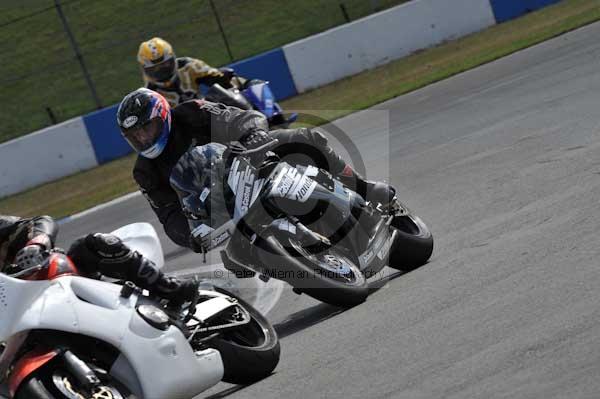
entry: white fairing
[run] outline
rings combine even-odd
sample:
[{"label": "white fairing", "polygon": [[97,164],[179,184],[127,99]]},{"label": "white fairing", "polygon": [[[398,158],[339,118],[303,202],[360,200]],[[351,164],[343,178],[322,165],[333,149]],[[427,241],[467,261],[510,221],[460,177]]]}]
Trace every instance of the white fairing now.
[{"label": "white fairing", "polygon": [[31,307],[41,293],[49,287],[50,282],[45,281],[33,282],[29,282],[12,278],[4,274],[0,273],[0,341],[5,341],[10,337],[15,334],[19,322],[23,322],[31,317]]},{"label": "white fairing", "polygon": [[[120,295],[122,287],[111,283],[74,276],[63,276],[51,281],[29,281],[16,279],[0,273],[0,342],[7,342],[9,346],[0,356],[0,375],[4,375],[18,347],[28,331],[44,329],[75,333],[96,338],[110,344],[122,353],[111,369],[111,374],[125,384],[139,398],[191,398],[219,382],[223,375],[223,364],[219,351],[209,348],[195,353],[181,331],[172,325],[165,331],[152,327],[137,313],[136,306],[138,297],[135,293],[126,299]],[[154,228],[149,223],[135,223],[114,231],[127,245],[151,259],[161,268],[164,264],[162,248]],[[214,295],[216,299],[199,304],[197,308],[198,315],[209,317],[221,311],[226,301],[221,300],[222,294],[209,290],[205,295]]]},{"label": "white fairing", "polygon": [[[66,276],[50,281],[25,281],[15,279],[0,273],[0,341],[7,341],[9,337],[31,330],[46,329],[75,333],[94,337],[112,345],[122,353],[114,367],[115,376],[123,381],[134,393],[143,398],[171,398],[192,397],[219,382],[223,374],[223,365],[219,352],[213,349],[195,353],[179,329],[171,326],[165,331],[154,328],[139,316],[135,308],[137,295],[124,298],[120,296],[121,286],[105,282],[78,277]],[[219,311],[212,302],[204,308],[200,305],[198,310],[210,315],[212,310]],[[7,366],[7,359],[0,358],[0,365]]]},{"label": "white fairing", "polygon": [[155,230],[151,224],[147,223],[133,223],[120,228],[110,233],[117,236],[132,249],[142,254],[147,258],[153,261],[160,270],[164,265],[164,257],[160,241]]}]

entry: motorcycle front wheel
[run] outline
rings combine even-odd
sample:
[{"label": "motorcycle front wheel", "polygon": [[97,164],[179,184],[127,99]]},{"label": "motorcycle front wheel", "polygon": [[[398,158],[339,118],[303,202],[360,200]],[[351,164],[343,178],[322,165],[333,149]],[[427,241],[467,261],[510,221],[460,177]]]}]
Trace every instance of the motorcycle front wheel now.
[{"label": "motorcycle front wheel", "polygon": [[224,371],[223,382],[235,384],[249,384],[268,377],[276,367],[280,358],[280,345],[276,331],[268,320],[252,306],[239,297],[224,289],[214,286],[215,290],[228,296],[235,298],[242,307],[249,313],[251,318],[250,322],[238,328],[225,331],[216,338],[210,341],[209,345],[219,351],[224,365]]},{"label": "motorcycle front wheel", "polygon": [[78,382],[66,369],[61,367],[60,363],[56,364],[51,364],[38,370],[21,385],[14,396],[15,399],[136,399],[138,398],[134,395],[121,384],[109,375],[102,378],[102,384],[95,389],[94,393],[90,396],[78,386]]},{"label": "motorcycle front wheel", "polygon": [[318,300],[335,306],[346,307],[352,307],[364,302],[370,293],[365,277],[357,265],[339,250],[333,247],[324,250],[317,253],[313,253],[303,247],[300,243],[290,239],[290,247],[286,249],[308,269],[305,287],[299,288],[300,291]]}]

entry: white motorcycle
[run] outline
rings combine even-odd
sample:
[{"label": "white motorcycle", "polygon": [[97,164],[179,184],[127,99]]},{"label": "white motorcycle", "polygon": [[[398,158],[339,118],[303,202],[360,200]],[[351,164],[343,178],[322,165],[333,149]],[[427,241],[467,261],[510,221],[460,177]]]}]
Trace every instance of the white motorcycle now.
[{"label": "white motorcycle", "polygon": [[[130,282],[121,285],[110,282],[78,277],[76,266],[61,251],[53,251],[43,264],[10,276],[0,273],[0,382],[7,397],[21,399],[176,399],[192,398],[222,380],[231,383],[248,383],[267,377],[279,362],[280,347],[275,330],[261,314],[243,300],[215,287],[204,287],[190,304],[176,311],[169,309],[164,301],[149,295]],[[163,253],[155,230],[148,223],[135,223],[113,232],[128,245],[151,259],[161,268],[164,264]]]}]

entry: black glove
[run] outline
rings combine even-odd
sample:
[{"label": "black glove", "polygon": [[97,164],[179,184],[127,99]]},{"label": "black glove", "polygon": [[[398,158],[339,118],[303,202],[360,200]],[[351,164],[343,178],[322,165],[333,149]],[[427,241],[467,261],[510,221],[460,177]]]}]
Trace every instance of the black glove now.
[{"label": "black glove", "polygon": [[203,242],[202,237],[198,236],[199,237],[194,237],[191,233],[189,236],[189,247],[193,252],[198,253],[202,253],[206,252],[207,248],[206,243]]},{"label": "black glove", "polygon": [[254,150],[262,147],[274,140],[267,132],[261,130],[257,130],[247,134],[240,139],[240,143],[248,150]]},{"label": "black glove", "polygon": [[115,278],[123,278],[128,277],[139,269],[140,265],[140,258],[133,255],[136,254],[116,236],[107,234],[98,233],[94,233],[78,239],[72,244],[68,251],[68,255],[78,268],[85,273],[90,274],[95,274],[99,272]]},{"label": "black glove", "polygon": [[199,288],[197,280],[181,280],[175,277],[162,275],[160,279],[151,287],[149,289],[152,293],[170,301],[170,306],[175,307],[179,306],[187,301],[191,301],[195,296]]}]

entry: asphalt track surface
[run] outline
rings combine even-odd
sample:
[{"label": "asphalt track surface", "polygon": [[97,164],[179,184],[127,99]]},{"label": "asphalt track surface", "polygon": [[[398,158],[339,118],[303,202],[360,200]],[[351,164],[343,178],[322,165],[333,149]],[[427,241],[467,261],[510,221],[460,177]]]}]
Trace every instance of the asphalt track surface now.
[{"label": "asphalt track surface", "polygon": [[[436,240],[432,261],[418,270],[392,279],[361,305],[345,312],[285,290],[269,316],[281,335],[282,359],[274,375],[247,388],[220,384],[198,397],[235,398],[596,398],[600,397],[600,224],[598,209],[600,188],[600,24],[595,24],[439,83],[380,105],[375,109],[389,110],[389,120],[380,113],[361,112],[340,121],[361,151],[372,177],[389,177],[399,190],[401,198],[428,223]],[[87,231],[109,231],[131,221],[156,221],[142,197],[137,197],[62,225],[62,244]],[[202,266],[197,256],[177,250],[162,235],[170,271]]]}]

